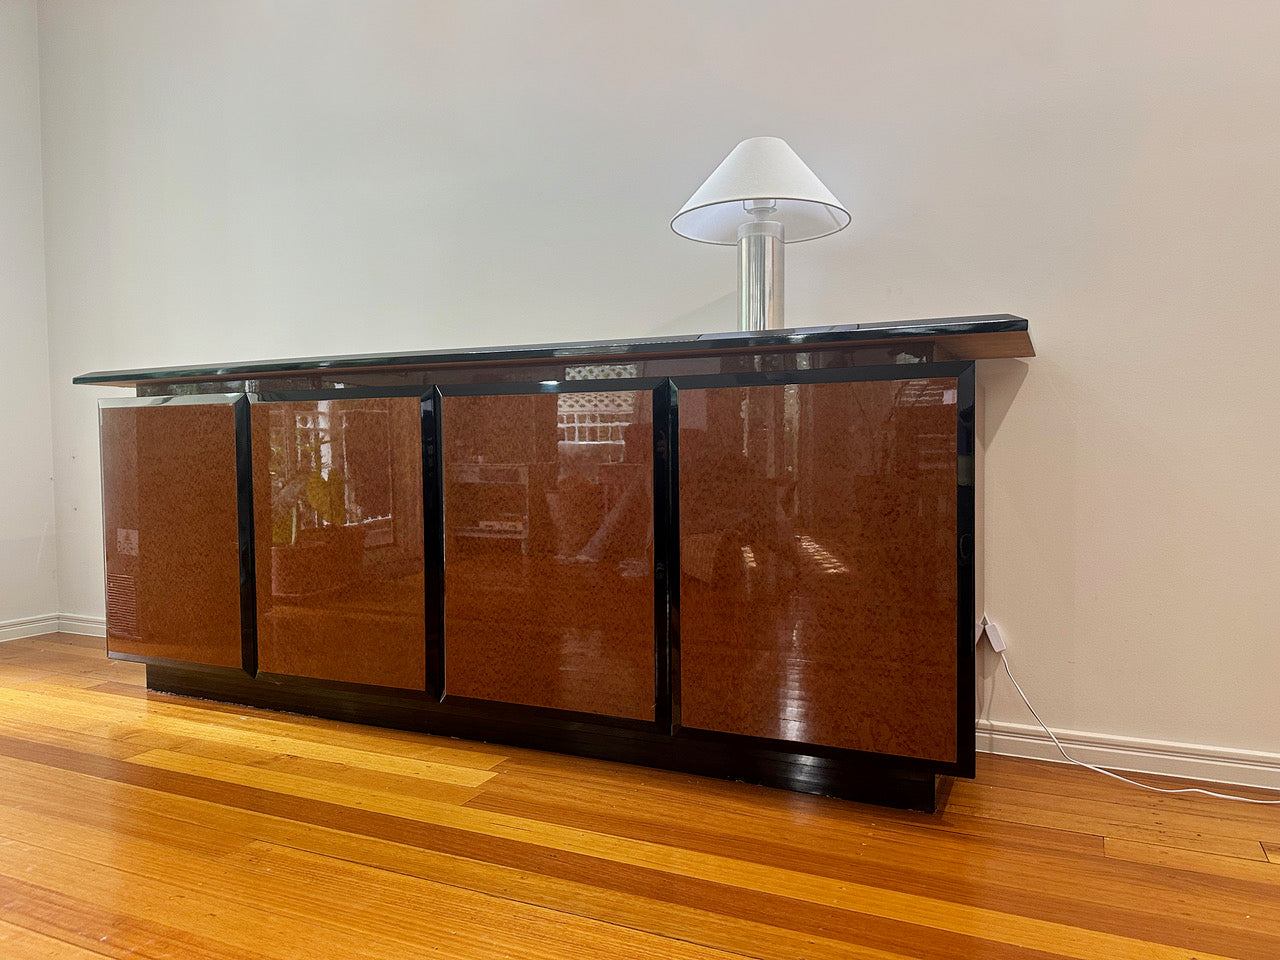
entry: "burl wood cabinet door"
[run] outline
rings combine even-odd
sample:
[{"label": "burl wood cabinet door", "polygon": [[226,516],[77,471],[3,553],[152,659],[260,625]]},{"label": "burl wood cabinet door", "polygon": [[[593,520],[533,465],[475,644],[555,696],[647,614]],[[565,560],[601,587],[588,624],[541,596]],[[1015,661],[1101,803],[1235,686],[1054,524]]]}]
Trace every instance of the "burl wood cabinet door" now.
[{"label": "burl wood cabinet door", "polygon": [[127,657],[156,658],[227,667],[242,667],[241,587],[237,490],[236,403],[243,396],[198,397],[101,401],[99,415],[102,468],[108,650]]},{"label": "burl wood cabinet door", "polygon": [[680,661],[679,720],[686,727],[947,762],[957,761],[957,379],[931,378],[732,386],[679,390]]},{"label": "burl wood cabinet door", "polygon": [[350,392],[317,399],[266,399],[251,406],[258,668],[261,672],[413,690],[426,690],[426,662],[421,400],[418,396],[350,396]]},{"label": "burl wood cabinet door", "polygon": [[652,389],[613,388],[604,380],[590,390],[494,395],[443,395],[441,402],[441,465],[443,481],[445,695],[647,721],[655,719],[655,611]]}]

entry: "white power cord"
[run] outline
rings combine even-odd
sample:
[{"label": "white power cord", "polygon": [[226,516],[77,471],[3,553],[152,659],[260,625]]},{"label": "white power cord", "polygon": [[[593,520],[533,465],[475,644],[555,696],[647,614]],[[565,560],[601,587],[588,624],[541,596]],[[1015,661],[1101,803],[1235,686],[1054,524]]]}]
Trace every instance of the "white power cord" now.
[{"label": "white power cord", "polygon": [[[1032,706],[1013,674],[1004,652],[1004,643],[997,632],[995,640],[989,637],[993,648],[998,654],[1010,679],[1026,707],[1052,741],[1064,759],[1068,762],[1123,782],[1151,791],[1167,794],[1198,794],[1210,797],[1263,805],[1280,805],[1280,799],[1264,800],[1219,793],[1200,788],[1163,788],[1139,782],[1120,775],[1111,771],[1074,758],[1068,754],[1052,731],[1041,719]],[[994,625],[983,623],[989,633]]]}]

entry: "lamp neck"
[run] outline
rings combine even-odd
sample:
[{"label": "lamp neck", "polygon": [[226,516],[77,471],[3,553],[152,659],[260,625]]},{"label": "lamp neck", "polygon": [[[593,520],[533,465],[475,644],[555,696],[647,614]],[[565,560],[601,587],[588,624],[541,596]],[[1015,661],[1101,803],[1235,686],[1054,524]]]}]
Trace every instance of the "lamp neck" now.
[{"label": "lamp neck", "polygon": [[738,283],[739,307],[739,330],[746,331],[780,329],[785,326],[783,312],[783,292],[784,238],[783,225],[778,221],[754,220],[738,226],[738,245],[739,274]]},{"label": "lamp neck", "polygon": [[737,236],[740,244],[745,237],[767,237],[776,239],[780,243],[784,242],[784,231],[782,222],[770,220],[753,220],[742,224],[738,227]]}]

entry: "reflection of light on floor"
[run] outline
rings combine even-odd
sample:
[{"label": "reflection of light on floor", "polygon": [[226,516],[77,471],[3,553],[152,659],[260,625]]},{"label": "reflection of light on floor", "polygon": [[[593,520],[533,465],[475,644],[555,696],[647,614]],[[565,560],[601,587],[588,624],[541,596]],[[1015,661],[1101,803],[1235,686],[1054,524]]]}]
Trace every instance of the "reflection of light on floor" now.
[{"label": "reflection of light on floor", "polygon": [[842,574],[849,572],[847,566],[835,555],[807,535],[801,534],[796,536],[799,551],[815,562],[825,573]]},{"label": "reflection of light on floor", "polygon": [[757,561],[754,553],[749,545],[742,545],[740,549],[743,557],[748,567],[753,568],[757,567]]}]

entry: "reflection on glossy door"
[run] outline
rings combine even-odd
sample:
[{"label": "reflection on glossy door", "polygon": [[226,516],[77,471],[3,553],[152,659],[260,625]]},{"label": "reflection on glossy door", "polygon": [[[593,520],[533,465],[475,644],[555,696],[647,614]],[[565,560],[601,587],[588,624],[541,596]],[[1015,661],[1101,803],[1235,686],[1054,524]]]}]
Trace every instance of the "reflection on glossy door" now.
[{"label": "reflection on glossy door", "polygon": [[264,672],[419,690],[426,686],[422,488],[421,405],[418,397],[383,397],[255,403],[251,410],[259,669]]},{"label": "reflection on glossy door", "polygon": [[444,486],[446,694],[456,696],[647,720],[654,718],[654,631],[652,406],[649,391],[617,390],[585,393],[444,397],[442,410]]},{"label": "reflection on glossy door", "polygon": [[957,578],[956,380],[942,378],[680,390],[679,468],[681,559],[680,709],[682,726],[944,761],[956,760]]},{"label": "reflection on glossy door", "polygon": [[241,615],[237,498],[235,407],[229,401],[154,404],[142,401],[135,405],[104,405],[100,411],[106,565],[108,649],[116,653],[230,667],[242,666]]}]

